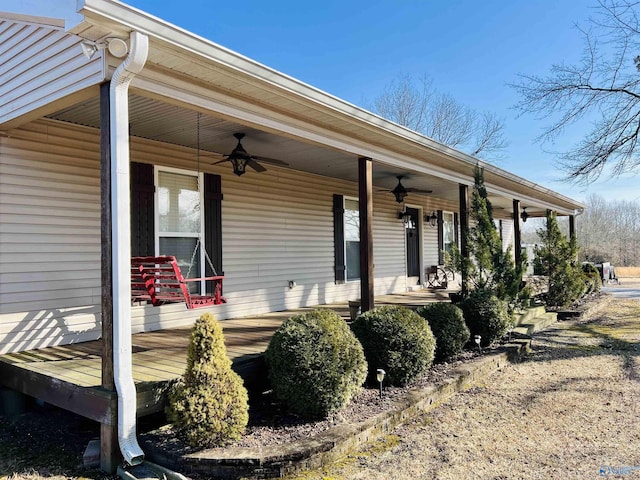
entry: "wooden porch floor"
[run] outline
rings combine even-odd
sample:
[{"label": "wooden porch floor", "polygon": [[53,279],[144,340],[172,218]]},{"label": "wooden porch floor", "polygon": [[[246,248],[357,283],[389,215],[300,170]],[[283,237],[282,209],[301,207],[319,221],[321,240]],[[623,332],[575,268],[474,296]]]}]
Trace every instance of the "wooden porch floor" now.
[{"label": "wooden porch floor", "polygon": [[[63,346],[56,346],[10,354],[0,355],[0,384],[99,422],[109,424],[113,421],[113,407],[116,400],[115,394],[101,388],[101,356],[102,342],[98,340]],[[134,334],[132,338],[132,352],[133,376],[137,391],[138,416],[150,414],[163,410],[166,399],[166,390],[170,381],[179,378],[185,370],[188,345],[191,328],[185,327]],[[305,308],[221,321],[228,353],[233,363],[233,367],[253,388],[259,388],[266,379],[263,355],[273,334],[285,319],[295,314],[319,307]],[[376,297],[376,305],[397,304],[416,307],[430,302],[449,299],[444,291],[422,290]],[[350,317],[347,303],[320,306],[333,309],[346,320]]]}]

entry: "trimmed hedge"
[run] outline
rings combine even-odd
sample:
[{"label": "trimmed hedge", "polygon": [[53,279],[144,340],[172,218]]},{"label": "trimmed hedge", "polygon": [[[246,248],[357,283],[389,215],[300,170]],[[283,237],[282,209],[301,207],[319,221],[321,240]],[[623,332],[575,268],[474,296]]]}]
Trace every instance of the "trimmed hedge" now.
[{"label": "trimmed hedge", "polygon": [[458,304],[463,312],[465,322],[470,330],[471,336],[481,335],[481,346],[488,346],[505,335],[512,323],[511,315],[508,312],[508,306],[506,302],[499,299],[488,290],[475,290],[470,293],[470,295]]},{"label": "trimmed hedge", "polygon": [[365,313],[357,317],[351,327],[364,349],[365,356],[368,362],[371,382],[375,381],[376,369],[381,368],[386,371],[385,379],[390,385],[403,386],[430,367],[434,359],[435,339],[428,323],[414,311],[402,306],[384,306]]},{"label": "trimmed hedge", "polygon": [[469,340],[470,334],[469,329],[465,323],[462,310],[452,303],[437,302],[420,307],[415,311],[427,321],[436,339],[435,358],[438,361],[443,361],[459,354]]},{"label": "trimmed hedge", "polygon": [[342,318],[332,310],[321,309],[297,315],[286,320],[273,336],[266,352],[266,358],[272,387],[276,396],[283,401],[294,411],[302,415],[314,417],[324,416],[345,406],[353,397],[359,393],[366,378],[366,363],[362,347]]},{"label": "trimmed hedge", "polygon": [[169,393],[169,405],[166,410],[167,417],[173,425],[177,435],[193,447],[202,448],[221,446],[239,438],[244,431],[248,422],[248,394],[239,375],[231,369],[231,361],[228,357],[221,326],[214,318],[212,314],[208,313],[201,316],[196,322],[191,333],[186,370],[181,380],[173,386]]}]

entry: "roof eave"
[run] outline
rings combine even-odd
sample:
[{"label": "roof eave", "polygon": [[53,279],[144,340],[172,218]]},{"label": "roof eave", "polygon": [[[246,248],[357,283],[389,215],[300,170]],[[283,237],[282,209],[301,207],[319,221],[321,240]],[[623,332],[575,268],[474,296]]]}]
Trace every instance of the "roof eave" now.
[{"label": "roof eave", "polygon": [[85,18],[75,26],[71,31],[80,35],[93,23],[110,28],[114,31],[127,32],[133,30],[149,35],[153,42],[167,45],[223,67],[237,75],[240,81],[249,78],[284,94],[310,103],[317,109],[325,109],[351,122],[357,122],[373,135],[387,134],[413,144],[421,149],[442,155],[471,169],[476,165],[483,167],[487,173],[498,176],[512,186],[508,189],[516,192],[528,189],[551,201],[558,210],[566,214],[584,208],[583,204],[486,162],[447,146],[374,114],[368,111],[253,60],[204,38],[116,0],[78,0],[78,12]]}]

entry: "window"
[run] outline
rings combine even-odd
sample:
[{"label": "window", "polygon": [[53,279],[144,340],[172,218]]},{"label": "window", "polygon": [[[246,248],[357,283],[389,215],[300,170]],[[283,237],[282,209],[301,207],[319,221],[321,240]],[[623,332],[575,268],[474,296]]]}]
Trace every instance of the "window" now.
[{"label": "window", "polygon": [[360,279],[360,231],[359,208],[359,204],[358,200],[350,199],[344,199],[344,243],[346,263],[346,280],[351,281]]},{"label": "window", "polygon": [[445,253],[450,254],[453,247],[456,243],[454,213],[444,212],[442,213],[443,231],[443,249]]},{"label": "window", "polygon": [[[156,248],[158,255],[175,255],[184,277],[203,277],[202,262],[203,251],[202,246],[194,253],[198,244],[198,239],[202,237],[203,227],[202,202],[197,175],[166,170],[157,170],[157,239]],[[195,283],[189,286],[194,293],[199,293],[202,286]]]}]

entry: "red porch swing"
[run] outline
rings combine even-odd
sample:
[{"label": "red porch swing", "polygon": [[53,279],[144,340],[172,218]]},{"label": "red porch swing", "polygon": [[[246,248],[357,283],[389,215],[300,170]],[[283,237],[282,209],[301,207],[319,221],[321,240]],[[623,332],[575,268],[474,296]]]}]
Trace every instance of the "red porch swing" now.
[{"label": "red porch swing", "polygon": [[[205,256],[214,275],[209,277],[187,278],[183,276],[175,256],[166,255],[162,256],[132,257],[131,262],[131,278],[132,302],[141,301],[150,301],[155,306],[167,303],[184,302],[189,309],[226,303],[226,299],[222,295],[222,282],[225,276],[217,275],[212,263],[205,249]],[[213,282],[212,293],[207,295],[196,295],[191,293],[189,289],[189,282]],[[194,258],[200,243],[199,238],[192,256],[187,277],[189,277]]]}]

